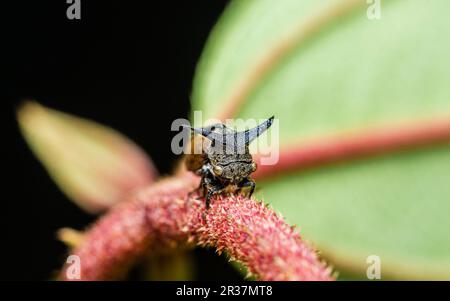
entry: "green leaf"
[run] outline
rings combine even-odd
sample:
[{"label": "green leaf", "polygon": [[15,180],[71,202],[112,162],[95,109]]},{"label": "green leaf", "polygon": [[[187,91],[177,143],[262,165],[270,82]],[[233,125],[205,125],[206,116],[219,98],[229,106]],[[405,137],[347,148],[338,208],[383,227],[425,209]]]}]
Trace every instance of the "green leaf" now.
[{"label": "green leaf", "polygon": [[[235,117],[248,118],[263,118],[274,115],[280,120],[280,144],[309,139],[317,139],[372,127],[418,121],[449,118],[450,108],[450,21],[448,17],[450,2],[444,0],[424,1],[393,0],[381,2],[381,20],[368,20],[366,13],[368,6],[365,1],[269,0],[233,1],[214,29],[199,64],[194,84],[192,102],[193,110],[202,110],[206,117],[220,116],[233,101],[238,104]],[[449,144],[415,151],[411,150],[371,159],[357,160],[286,175],[258,183],[260,195],[274,201],[273,206],[285,215],[288,221],[300,225],[306,238],[310,239],[337,268],[365,276],[367,255],[380,255],[383,278],[450,278],[450,160]]]}]

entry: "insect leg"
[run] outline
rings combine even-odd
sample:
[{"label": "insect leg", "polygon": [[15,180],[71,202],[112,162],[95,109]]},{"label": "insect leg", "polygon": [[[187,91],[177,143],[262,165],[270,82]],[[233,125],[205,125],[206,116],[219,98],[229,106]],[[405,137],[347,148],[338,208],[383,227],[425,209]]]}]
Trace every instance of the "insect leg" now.
[{"label": "insect leg", "polygon": [[220,182],[216,182],[214,185],[209,188],[206,194],[205,201],[206,199],[206,208],[209,209],[210,205],[210,200],[212,196],[218,193],[224,189],[224,187]]},{"label": "insect leg", "polygon": [[[195,193],[199,191],[200,191],[204,194],[206,184],[205,181],[205,176],[202,176],[199,186],[188,193],[188,198],[189,198]],[[197,198],[198,199],[202,198],[201,197],[201,196]]]},{"label": "insect leg", "polygon": [[203,196],[206,196],[206,194],[210,185],[215,185],[218,183],[217,182],[213,173],[211,165],[208,163],[202,167],[202,171],[203,175],[202,180],[200,185],[203,193]]},{"label": "insect leg", "polygon": [[203,180],[202,187],[203,196],[206,196],[209,189],[209,187],[216,185],[216,181],[214,179],[212,175],[208,174],[201,179]]},{"label": "insect leg", "polygon": [[196,199],[200,199],[201,197],[206,195],[207,186],[211,184],[214,179],[214,176],[212,172],[212,168],[209,163],[207,164],[206,164],[200,169],[196,171],[196,174],[201,175],[201,180],[199,186],[199,187],[188,193],[188,197],[191,197],[195,192],[200,191],[202,192],[202,196],[200,196]]},{"label": "insect leg", "polygon": [[250,190],[248,194],[249,199],[252,195],[255,189],[256,184],[255,183],[251,178],[246,178],[238,184],[239,190],[239,192],[242,188],[249,187],[250,187]]}]

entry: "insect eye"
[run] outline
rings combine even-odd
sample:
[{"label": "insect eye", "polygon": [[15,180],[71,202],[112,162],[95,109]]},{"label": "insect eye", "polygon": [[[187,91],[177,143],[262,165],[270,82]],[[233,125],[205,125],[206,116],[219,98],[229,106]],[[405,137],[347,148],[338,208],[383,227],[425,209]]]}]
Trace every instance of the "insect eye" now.
[{"label": "insect eye", "polygon": [[214,166],[213,169],[214,174],[220,176],[222,174],[223,170],[223,168],[219,166]]},{"label": "insect eye", "polygon": [[216,128],[216,126],[212,126],[210,129],[210,131],[214,131]]}]

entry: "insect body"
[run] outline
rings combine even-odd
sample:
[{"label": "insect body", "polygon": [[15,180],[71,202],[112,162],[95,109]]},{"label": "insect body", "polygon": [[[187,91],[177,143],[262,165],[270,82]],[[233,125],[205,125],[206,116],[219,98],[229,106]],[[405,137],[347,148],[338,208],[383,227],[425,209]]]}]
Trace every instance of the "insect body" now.
[{"label": "insect body", "polygon": [[[192,154],[187,158],[186,163],[187,169],[201,175],[202,179],[200,185],[206,200],[207,209],[209,206],[210,200],[213,195],[220,193],[230,188],[237,188],[234,190],[238,192],[244,188],[249,188],[248,197],[252,195],[255,188],[255,182],[250,178],[250,174],[256,170],[256,164],[253,160],[248,148],[249,144],[265,131],[272,125],[274,117],[271,117],[256,127],[248,130],[239,132],[227,127],[223,124],[216,124],[201,128],[190,128],[193,132],[201,135],[207,139],[206,147],[203,147],[203,154]],[[193,139],[194,143],[198,143],[199,140]]]}]

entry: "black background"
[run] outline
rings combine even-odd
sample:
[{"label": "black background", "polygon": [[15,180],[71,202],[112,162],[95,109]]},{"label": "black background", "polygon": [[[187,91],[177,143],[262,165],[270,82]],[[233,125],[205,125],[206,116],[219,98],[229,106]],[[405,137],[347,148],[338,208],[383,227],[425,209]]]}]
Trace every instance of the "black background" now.
[{"label": "black background", "polygon": [[[56,230],[65,226],[82,229],[95,219],[70,202],[58,189],[32,154],[20,136],[15,118],[15,110],[22,100],[31,98],[47,106],[103,123],[121,131],[144,148],[150,155],[161,174],[169,174],[177,157],[170,152],[170,124],[176,118],[186,118],[189,111],[189,99],[195,67],[210,31],[227,4],[226,0],[158,1],[106,1],[81,0],[81,20],[68,20],[66,16],[67,5],[65,0],[13,1],[2,3],[2,16],[1,95],[3,139],[3,174],[1,200],[1,228],[4,232],[0,244],[2,254],[0,274],[2,279],[49,279],[65,259],[66,247],[55,239]],[[240,279],[239,274],[227,264],[225,259],[216,256],[212,251],[197,250],[195,254],[198,268],[198,279]]]}]

